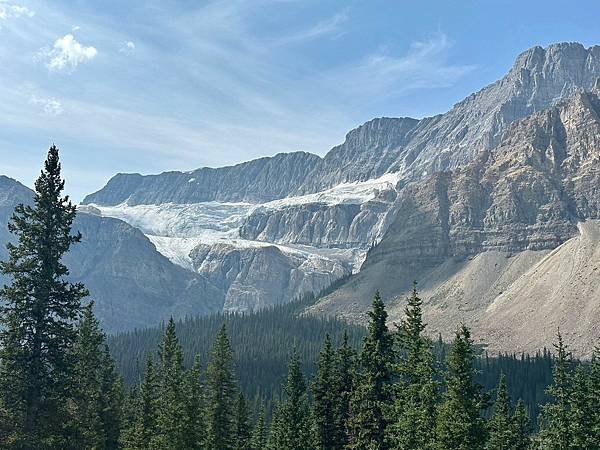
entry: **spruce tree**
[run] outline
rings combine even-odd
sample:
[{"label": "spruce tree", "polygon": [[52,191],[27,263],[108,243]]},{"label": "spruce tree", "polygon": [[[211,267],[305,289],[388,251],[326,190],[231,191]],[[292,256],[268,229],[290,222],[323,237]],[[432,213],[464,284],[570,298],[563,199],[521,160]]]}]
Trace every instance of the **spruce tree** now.
[{"label": "spruce tree", "polygon": [[349,344],[347,332],[344,332],[342,344],[337,351],[336,364],[337,398],[338,398],[336,410],[336,427],[338,434],[337,442],[340,448],[346,448],[350,441],[350,404],[355,386],[356,370],[356,352]]},{"label": "spruce tree", "polygon": [[326,450],[341,449],[341,444],[338,440],[340,436],[339,423],[337,418],[339,397],[337,380],[335,370],[335,355],[330,337],[326,335],[323,348],[319,357],[316,378],[313,384],[313,414],[315,425],[315,436],[317,449]]},{"label": "spruce tree", "polygon": [[69,446],[72,448],[117,449],[120,430],[120,417],[123,398],[121,381],[105,342],[105,336],[98,321],[93,314],[93,301],[84,308],[83,316],[78,329],[78,336],[75,346],[75,355],[76,359],[72,406],[72,434],[69,439]]},{"label": "spruce tree", "polygon": [[215,341],[207,371],[207,415],[208,439],[207,446],[209,450],[233,450],[235,446],[235,412],[237,389],[234,376],[233,361],[233,355],[227,334],[225,324],[220,330]]},{"label": "spruce tree", "polygon": [[510,398],[508,393],[508,389],[506,381],[506,376],[502,373],[496,393],[496,400],[494,404],[493,413],[492,417],[488,425],[489,433],[489,439],[487,449],[492,450],[513,450],[515,447],[515,438],[510,408]]},{"label": "spruce tree", "polygon": [[132,428],[123,433],[121,441],[123,449],[132,450],[147,450],[151,442],[155,442],[157,429],[156,427],[158,411],[158,385],[153,362],[151,355],[148,355],[144,377],[142,384],[134,406],[135,410],[134,419],[132,424]]},{"label": "spruce tree", "polygon": [[252,434],[250,450],[264,450],[268,448],[268,436],[264,408],[262,408],[259,414]]},{"label": "spruce tree", "polygon": [[369,313],[370,321],[362,352],[360,357],[361,367],[360,377],[351,404],[352,415],[351,422],[351,448],[362,449],[384,450],[388,448],[385,437],[388,419],[392,403],[392,393],[391,384],[393,380],[393,366],[395,358],[393,344],[393,337],[386,324],[387,314],[384,303],[377,291],[373,301],[372,309]]},{"label": "spruce tree", "polygon": [[167,325],[163,339],[159,346],[157,370],[157,382],[158,386],[156,428],[155,436],[150,446],[157,449],[172,450],[184,449],[186,440],[185,431],[186,415],[185,394],[183,385],[184,379],[183,354],[176,333],[174,321],[171,317]]},{"label": "spruce tree", "polygon": [[531,420],[524,401],[521,398],[517,403],[516,407],[511,420],[514,450],[526,450],[530,448],[531,442],[531,435],[532,431],[531,426]]},{"label": "spruce tree", "polygon": [[204,413],[204,394],[201,379],[201,366],[199,356],[196,356],[193,366],[186,371],[184,382],[185,406],[185,414],[183,426],[183,435],[185,439],[185,448],[191,450],[198,450],[203,449],[206,438],[206,427]]},{"label": "spruce tree", "polygon": [[594,441],[598,441],[592,433],[594,422],[594,414],[596,409],[600,408],[600,404],[593,404],[590,395],[592,388],[587,367],[579,363],[574,372],[572,378],[572,392],[570,402],[570,418],[571,448],[574,450],[586,450],[594,447]]},{"label": "spruce tree", "polygon": [[572,436],[571,424],[570,403],[572,392],[571,367],[571,358],[567,348],[563,341],[560,331],[557,332],[557,343],[555,344],[556,354],[553,370],[553,384],[548,388],[547,393],[552,397],[552,402],[543,406],[540,418],[540,431],[538,437],[538,443],[542,448],[550,450],[567,450],[571,448]]},{"label": "spruce tree", "polygon": [[308,401],[307,390],[307,385],[301,370],[299,358],[295,348],[289,364],[287,382],[284,389],[284,400],[278,405],[272,426],[272,431],[268,448],[280,450],[306,450],[314,448],[314,444],[311,434],[311,418]]},{"label": "spruce tree", "polygon": [[248,406],[243,393],[240,392],[237,399],[236,408],[235,429],[236,427],[235,440],[235,450],[251,450],[251,439],[252,435],[249,416]]},{"label": "spruce tree", "polygon": [[440,450],[458,449],[463,450],[480,450],[485,445],[485,422],[481,415],[481,410],[487,406],[485,396],[482,392],[482,388],[475,381],[475,372],[474,363],[475,357],[473,345],[469,329],[463,324],[457,331],[448,359],[448,372],[446,378],[446,390],[439,410],[436,428],[436,447]]},{"label": "spruce tree", "polygon": [[590,404],[595,405],[593,409],[591,430],[590,430],[592,438],[592,443],[595,448],[600,448],[600,408],[596,406],[600,404],[600,346],[594,350],[589,373],[590,386],[589,397]]},{"label": "spruce tree", "polygon": [[72,245],[81,240],[81,234],[71,235],[71,229],[77,209],[62,192],[64,188],[58,149],[53,145],[49,150],[43,169],[35,184],[34,206],[19,204],[9,224],[9,229],[17,238],[17,244],[8,243],[9,260],[0,264],[0,270],[11,278],[12,284],[0,289],[0,386],[9,429],[0,439],[0,444],[5,448],[66,448],[68,418],[66,404],[73,386],[72,379],[75,363],[73,349],[77,335],[75,325],[79,316],[81,299],[89,294],[82,284],[72,284],[65,280],[70,273],[61,260]]},{"label": "spruce tree", "polygon": [[423,334],[426,326],[423,322],[422,315],[422,301],[419,296],[414,282],[412,294],[408,299],[408,303],[405,309],[405,316],[398,330],[399,351],[400,357],[397,367],[399,379],[395,385],[396,393],[393,422],[388,429],[388,439],[394,449],[413,449],[424,450],[432,448],[434,442],[431,430],[435,427],[438,387],[435,378],[434,360],[431,342]]}]

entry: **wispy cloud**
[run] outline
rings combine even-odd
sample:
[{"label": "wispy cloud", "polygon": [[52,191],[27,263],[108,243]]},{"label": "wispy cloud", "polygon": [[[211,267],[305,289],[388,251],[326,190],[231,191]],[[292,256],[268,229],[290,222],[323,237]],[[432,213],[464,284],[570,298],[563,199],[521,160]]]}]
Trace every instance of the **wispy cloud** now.
[{"label": "wispy cloud", "polygon": [[45,98],[39,97],[35,95],[31,95],[28,103],[35,105],[40,106],[43,114],[50,116],[56,116],[61,115],[64,111],[61,102],[54,98]]},{"label": "wispy cloud", "polygon": [[85,46],[78,42],[72,34],[68,34],[63,37],[56,40],[52,49],[41,49],[37,56],[41,59],[47,59],[46,66],[50,71],[64,71],[62,70],[73,71],[79,64],[94,59],[98,52],[96,48],[92,46]]},{"label": "wispy cloud", "polygon": [[402,55],[395,55],[384,49],[369,55],[361,61],[351,66],[336,70],[333,74],[329,74],[331,81],[341,89],[357,91],[355,87],[360,86],[360,93],[368,95],[379,95],[384,94],[388,96],[397,95],[414,89],[448,87],[473,70],[475,66],[448,63],[448,52],[452,45],[446,34],[439,32],[429,39],[412,43],[406,53]]},{"label": "wispy cloud", "polygon": [[13,18],[28,17],[33,17],[36,12],[31,10],[25,6],[20,5],[3,1],[0,1],[0,20],[5,20]]},{"label": "wispy cloud", "polygon": [[324,20],[322,20],[306,28],[282,37],[276,41],[279,44],[289,44],[307,41],[319,38],[324,36],[337,37],[341,36],[344,32],[343,25],[348,21],[349,15],[348,8]]}]

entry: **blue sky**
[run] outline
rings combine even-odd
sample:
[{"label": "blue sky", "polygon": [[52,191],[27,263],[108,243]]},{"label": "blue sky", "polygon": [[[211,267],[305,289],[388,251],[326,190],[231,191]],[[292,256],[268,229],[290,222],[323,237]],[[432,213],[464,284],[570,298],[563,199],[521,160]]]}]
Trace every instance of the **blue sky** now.
[{"label": "blue sky", "polygon": [[519,53],[532,46],[562,41],[578,41],[588,46],[600,43],[600,3],[596,0],[571,2],[548,0],[510,1],[456,0],[420,1],[234,0],[196,1],[80,0],[57,1],[0,0],[0,172],[32,186],[48,146],[54,142],[61,148],[68,190],[76,200],[100,187],[116,172],[152,173],[225,165],[275,153],[302,150],[323,154],[342,141],[347,131],[374,117],[389,116],[421,117],[444,112],[460,99],[503,76]]}]

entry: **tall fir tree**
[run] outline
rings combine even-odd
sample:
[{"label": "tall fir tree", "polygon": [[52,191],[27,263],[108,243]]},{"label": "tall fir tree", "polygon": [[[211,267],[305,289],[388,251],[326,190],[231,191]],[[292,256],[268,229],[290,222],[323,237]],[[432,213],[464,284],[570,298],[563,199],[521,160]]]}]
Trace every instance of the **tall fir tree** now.
[{"label": "tall fir tree", "polygon": [[235,437],[235,450],[251,450],[251,443],[252,431],[250,423],[248,404],[247,403],[243,393],[239,392],[236,404],[236,411],[235,426],[236,430]]},{"label": "tall fir tree", "polygon": [[524,401],[521,398],[517,403],[511,421],[513,438],[514,450],[526,450],[530,448],[531,442],[532,426],[530,416]]},{"label": "tall fir tree", "polygon": [[157,370],[156,372],[158,389],[157,402],[156,430],[150,447],[163,450],[179,450],[185,448],[186,439],[184,426],[186,422],[186,408],[185,401],[187,393],[184,392],[184,378],[183,355],[180,343],[176,335],[175,323],[172,317],[168,322],[163,339],[159,346]]},{"label": "tall fir tree", "polygon": [[571,449],[576,450],[586,450],[594,447],[596,437],[592,434],[595,410],[600,408],[600,404],[593,404],[591,398],[592,387],[590,381],[589,370],[587,366],[580,364],[574,370],[572,378],[572,392],[570,402],[570,417]]},{"label": "tall fir tree", "polygon": [[342,443],[338,442],[341,435],[339,428],[338,413],[339,391],[335,370],[335,354],[330,337],[326,334],[324,345],[319,357],[316,378],[313,384],[312,395],[313,393],[313,412],[315,431],[316,448],[322,450],[332,450],[342,448]]},{"label": "tall fir tree", "polygon": [[388,439],[392,448],[406,450],[412,449],[425,450],[433,448],[434,442],[432,431],[435,427],[436,419],[436,407],[438,399],[438,384],[435,379],[435,362],[432,350],[432,344],[423,334],[426,327],[422,317],[422,300],[419,298],[415,282],[405,310],[405,317],[401,323],[397,334],[399,345],[399,361],[397,365],[397,371],[399,378],[395,384],[396,394],[393,416],[393,421],[388,430]]},{"label": "tall fir tree", "polygon": [[278,406],[273,420],[269,444],[269,448],[273,450],[307,450],[315,448],[311,433],[311,416],[309,407],[306,382],[300,366],[298,355],[295,348],[289,364],[287,382],[284,389],[284,399]]},{"label": "tall fir tree", "polygon": [[185,404],[185,413],[183,427],[183,434],[185,441],[185,448],[191,450],[203,450],[206,439],[206,429],[204,409],[204,395],[201,377],[202,376],[200,358],[196,356],[193,366],[186,371],[184,382]]},{"label": "tall fir tree", "polygon": [[496,393],[496,399],[494,404],[492,417],[488,424],[489,436],[487,447],[488,450],[514,450],[515,446],[515,438],[516,438],[512,424],[510,401],[506,379],[506,376],[502,373]]},{"label": "tall fir tree", "polygon": [[443,402],[440,407],[436,427],[436,447],[440,450],[481,450],[486,442],[485,427],[485,422],[481,415],[481,411],[487,406],[487,399],[482,391],[482,387],[475,382],[475,354],[470,332],[466,326],[462,325],[457,331],[448,359],[448,372],[446,378],[446,391],[443,397]]},{"label": "tall fir tree", "polygon": [[600,408],[596,407],[600,404],[600,347],[597,347],[593,354],[589,373],[590,385],[589,398],[592,405],[596,405],[593,410],[592,419],[592,424],[591,433],[593,446],[600,449]]},{"label": "tall fir tree", "polygon": [[134,411],[130,426],[122,431],[120,440],[123,450],[147,450],[152,442],[155,442],[157,429],[158,397],[159,388],[153,362],[152,356],[148,354],[144,377],[138,395],[134,397],[134,401],[132,407]]},{"label": "tall fir tree", "polygon": [[264,408],[261,408],[252,434],[250,450],[263,450],[267,449],[268,443],[268,434]]},{"label": "tall fir tree", "polygon": [[79,316],[81,300],[89,293],[82,284],[73,284],[66,281],[69,271],[61,260],[71,246],[81,240],[81,234],[71,235],[71,228],[76,215],[76,208],[62,192],[64,188],[58,149],[53,145],[49,150],[43,169],[35,184],[34,206],[19,204],[9,224],[9,229],[17,238],[17,244],[8,243],[9,260],[0,264],[0,270],[12,279],[12,284],[0,290],[1,305],[0,310],[0,385],[9,431],[0,438],[0,444],[5,448],[62,448],[66,447],[67,400],[73,386],[74,360],[73,347],[77,336],[75,325]]},{"label": "tall fir tree", "polygon": [[337,351],[336,358],[336,369],[337,393],[338,399],[336,409],[336,427],[338,434],[337,443],[341,446],[338,448],[346,448],[350,442],[350,420],[351,414],[350,403],[355,388],[356,368],[356,352],[349,344],[348,333],[344,332],[342,343]]},{"label": "tall fir tree", "polygon": [[369,313],[370,322],[360,358],[361,368],[360,376],[351,403],[352,416],[351,421],[351,440],[350,447],[354,449],[384,450],[388,448],[385,437],[393,398],[392,394],[393,366],[395,359],[393,336],[389,330],[386,323],[388,315],[381,297],[377,291],[373,300],[372,309]]},{"label": "tall fir tree", "polygon": [[218,334],[213,347],[207,371],[207,420],[208,436],[207,449],[212,450],[233,450],[235,446],[235,413],[237,389],[234,375],[233,360],[233,355],[225,325],[223,325]]},{"label": "tall fir tree", "polygon": [[567,450],[571,448],[572,440],[570,402],[572,397],[571,356],[559,330],[557,333],[557,341],[555,344],[556,353],[553,370],[553,383],[549,387],[547,392],[552,398],[552,402],[543,406],[540,418],[540,431],[538,435],[538,444],[543,448],[549,450]]},{"label": "tall fir tree", "polygon": [[82,318],[78,328],[78,337],[74,348],[76,358],[74,386],[71,400],[72,430],[69,439],[69,447],[76,449],[85,448],[102,450],[118,448],[118,442],[120,430],[120,417],[123,398],[121,381],[106,345],[105,336],[98,321],[93,314],[93,302],[90,302],[84,309]]}]

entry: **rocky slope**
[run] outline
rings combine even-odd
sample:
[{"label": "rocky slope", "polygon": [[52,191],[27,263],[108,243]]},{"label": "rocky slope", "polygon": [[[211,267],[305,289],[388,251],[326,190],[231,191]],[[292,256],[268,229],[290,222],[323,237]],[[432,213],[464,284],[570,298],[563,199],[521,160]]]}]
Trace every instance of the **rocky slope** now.
[{"label": "rocky slope", "polygon": [[[313,310],[358,319],[365,310],[372,292],[379,287],[385,296],[396,299],[391,316],[399,316],[403,298],[414,278],[423,282],[427,319],[433,332],[440,332],[448,337],[460,320],[473,325],[477,337],[494,344],[493,350],[525,349],[531,351],[548,344],[568,313],[580,319],[578,327],[566,330],[577,350],[585,355],[600,338],[598,326],[588,326],[600,312],[600,297],[594,288],[599,278],[591,266],[596,265],[597,225],[591,222],[600,218],[598,190],[600,185],[600,99],[596,93],[581,92],[552,108],[534,114],[512,125],[500,139],[497,148],[483,152],[469,165],[450,171],[437,173],[424,180],[410,183],[400,190],[394,208],[396,218],[376,247],[370,251],[360,272],[343,287],[321,301]],[[499,306],[509,302],[511,313]],[[562,255],[574,253],[575,262]],[[495,339],[500,335],[511,339]],[[561,250],[546,254],[557,247]]]}]

